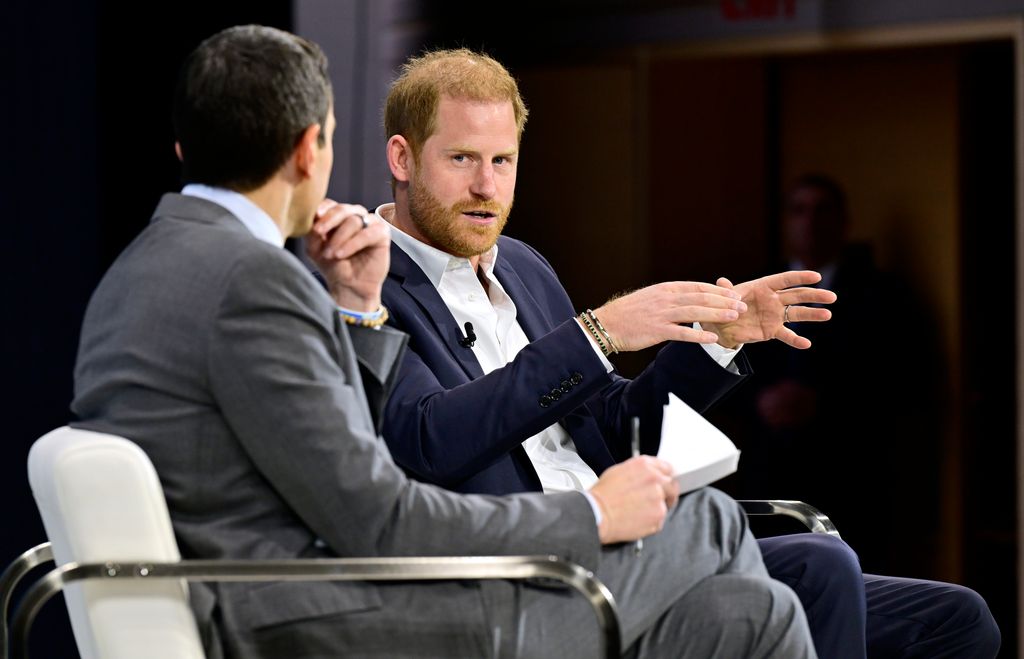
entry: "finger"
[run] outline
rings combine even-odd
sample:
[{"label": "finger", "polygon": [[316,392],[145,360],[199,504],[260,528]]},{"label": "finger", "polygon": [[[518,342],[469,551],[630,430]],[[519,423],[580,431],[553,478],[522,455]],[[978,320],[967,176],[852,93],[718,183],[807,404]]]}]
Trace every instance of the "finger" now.
[{"label": "finger", "polygon": [[675,478],[672,478],[665,486],[664,490],[665,494],[665,500],[666,506],[670,509],[676,505],[681,494],[679,485]]},{"label": "finger", "polygon": [[723,323],[735,321],[739,318],[739,311],[732,309],[718,309],[699,306],[686,306],[673,311],[671,318],[674,323],[690,323],[694,322],[707,323]]},{"label": "finger", "polygon": [[362,223],[361,217],[369,215],[367,211],[362,205],[344,204],[325,200],[320,206],[313,227],[313,232],[318,234],[322,239],[326,239],[329,233],[347,221],[351,216],[359,220],[358,225],[361,229]]},{"label": "finger", "polygon": [[817,303],[815,304],[830,304],[836,301],[837,297],[833,291],[825,289],[798,287],[779,291],[778,296],[781,303],[789,305]]},{"label": "finger", "polygon": [[342,258],[345,251],[344,246],[350,242],[353,238],[364,230],[364,216],[360,215],[349,215],[344,218],[342,223],[329,234],[326,245],[323,250],[325,257],[330,258]]},{"label": "finger", "polygon": [[648,458],[652,466],[663,475],[670,478],[673,474],[673,467],[668,461],[651,456],[648,457]]},{"label": "finger", "polygon": [[725,277],[720,277],[716,282],[717,285],[724,288],[732,289],[734,286],[730,280]]},{"label": "finger", "polygon": [[726,296],[705,292],[693,292],[680,295],[673,300],[675,306],[679,307],[694,306],[736,310],[742,313],[746,311],[747,307],[746,303],[739,299],[731,296]]},{"label": "finger", "polygon": [[831,311],[827,309],[821,308],[797,306],[789,306],[787,316],[789,322],[821,322],[830,320],[832,315]]},{"label": "finger", "polygon": [[738,299],[741,297],[739,293],[729,288],[704,282],[676,281],[678,282],[669,282],[666,284],[671,292],[678,295],[682,295],[695,292],[712,294],[734,299]]},{"label": "finger", "polygon": [[387,225],[382,222],[371,222],[364,231],[360,220],[359,225],[360,229],[351,234],[342,244],[333,246],[333,258],[339,259],[348,258],[368,248],[384,246],[388,244],[390,235]]},{"label": "finger", "polygon": [[821,275],[814,271],[804,270],[806,271],[789,271],[764,277],[763,281],[774,290],[779,290],[789,288],[796,286],[804,286],[816,283],[821,280]]},{"label": "finger", "polygon": [[719,337],[715,333],[704,330],[697,330],[691,327],[683,326],[674,326],[670,329],[668,339],[681,342],[686,342],[708,344],[717,343]]},{"label": "finger", "polygon": [[806,338],[799,335],[788,327],[784,327],[776,333],[775,338],[792,347],[799,349],[808,349],[811,345],[811,341]]}]

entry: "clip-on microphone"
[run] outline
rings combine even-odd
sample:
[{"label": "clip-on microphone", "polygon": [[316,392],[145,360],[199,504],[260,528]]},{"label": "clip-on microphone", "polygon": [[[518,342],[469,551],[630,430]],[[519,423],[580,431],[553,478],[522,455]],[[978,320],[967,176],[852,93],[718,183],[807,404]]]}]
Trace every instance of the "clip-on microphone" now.
[{"label": "clip-on microphone", "polygon": [[475,344],[477,338],[474,332],[473,327],[471,322],[465,322],[465,328],[466,336],[458,341],[460,346],[466,348],[472,348]]}]

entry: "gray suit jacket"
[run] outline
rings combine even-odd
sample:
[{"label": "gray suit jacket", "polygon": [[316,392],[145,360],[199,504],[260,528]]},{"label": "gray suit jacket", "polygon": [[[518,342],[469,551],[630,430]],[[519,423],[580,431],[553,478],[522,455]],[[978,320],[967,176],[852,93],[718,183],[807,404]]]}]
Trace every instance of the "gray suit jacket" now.
[{"label": "gray suit jacket", "polygon": [[[76,369],[74,409],[80,427],[122,435],[136,441],[150,456],[161,478],[183,556],[197,558],[292,558],[296,557],[554,553],[595,570],[601,550],[589,505],[579,493],[506,497],[461,496],[407,479],[397,467],[377,434],[366,396],[376,403],[385,394],[406,337],[396,331],[349,330],[340,320],[329,297],[293,255],[258,240],[228,211],[206,200],[169,194],[162,199],[151,223],[114,263],[94,294],[84,320]],[[199,621],[214,620],[229,654],[251,656],[313,656],[344,654],[347,630],[380,629],[393,645],[379,656],[432,655],[424,649],[436,643],[436,655],[476,654],[476,643],[486,646],[486,621],[481,617],[468,642],[445,650],[445,640],[405,639],[393,630],[415,613],[427,622],[466,618],[466,609],[480,609],[479,585],[439,584],[431,586],[281,582],[270,584],[224,584],[194,595]]]}]

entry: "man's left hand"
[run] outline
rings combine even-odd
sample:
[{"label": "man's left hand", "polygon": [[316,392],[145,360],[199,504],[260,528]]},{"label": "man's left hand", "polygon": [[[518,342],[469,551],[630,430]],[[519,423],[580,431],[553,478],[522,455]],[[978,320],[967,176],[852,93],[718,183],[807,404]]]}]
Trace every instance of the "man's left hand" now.
[{"label": "man's left hand", "polygon": [[795,348],[804,349],[811,347],[811,342],[786,326],[784,322],[821,322],[831,319],[831,312],[824,308],[801,306],[807,304],[830,304],[836,300],[836,295],[832,291],[807,286],[821,281],[821,275],[813,271],[787,271],[735,285],[723,277],[716,282],[718,286],[735,289],[748,309],[734,321],[723,323],[701,323],[702,328],[718,335],[720,345],[727,348],[736,348],[742,344],[777,339]]}]

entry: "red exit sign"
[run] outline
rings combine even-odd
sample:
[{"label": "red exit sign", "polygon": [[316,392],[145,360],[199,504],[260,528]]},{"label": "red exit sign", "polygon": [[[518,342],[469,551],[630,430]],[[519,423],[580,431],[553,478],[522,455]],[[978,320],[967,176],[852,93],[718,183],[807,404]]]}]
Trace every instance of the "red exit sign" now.
[{"label": "red exit sign", "polygon": [[796,0],[720,0],[721,13],[726,20],[733,21],[786,18],[794,17],[796,9]]}]

